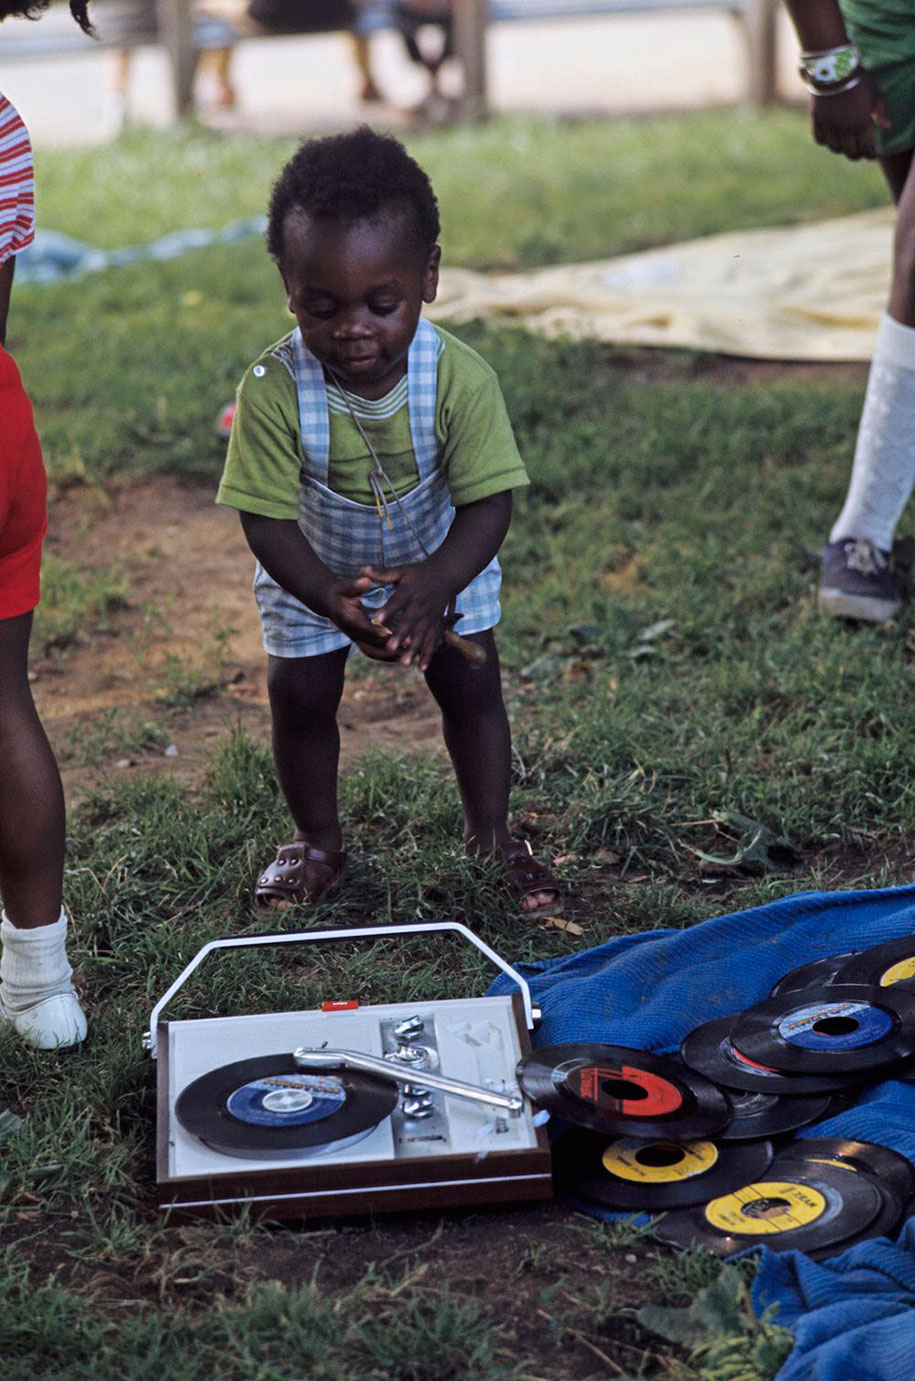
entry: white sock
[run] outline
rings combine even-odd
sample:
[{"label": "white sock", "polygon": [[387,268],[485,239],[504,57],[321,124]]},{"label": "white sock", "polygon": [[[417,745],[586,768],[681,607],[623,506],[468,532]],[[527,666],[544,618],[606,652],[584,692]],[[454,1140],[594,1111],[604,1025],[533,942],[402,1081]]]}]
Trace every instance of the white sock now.
[{"label": "white sock", "polygon": [[850,484],[844,507],[829,536],[832,542],[851,537],[867,539],[882,550],[891,550],[895,528],[915,484],[915,328],[904,326],[884,312],[878,330],[859,429]]},{"label": "white sock", "polygon": [[10,1015],[21,1013],[50,997],[72,992],[72,970],[66,955],[67,913],[62,909],[58,921],[52,924],[28,929],[15,927],[4,913],[0,922],[0,940],[2,947],[0,954],[0,1000]]}]

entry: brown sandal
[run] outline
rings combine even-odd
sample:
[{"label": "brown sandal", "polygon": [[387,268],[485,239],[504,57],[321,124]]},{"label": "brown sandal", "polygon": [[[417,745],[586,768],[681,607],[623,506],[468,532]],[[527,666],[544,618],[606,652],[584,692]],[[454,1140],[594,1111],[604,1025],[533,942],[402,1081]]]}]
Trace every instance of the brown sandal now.
[{"label": "brown sandal", "polygon": [[[528,841],[519,841],[498,855],[509,889],[518,903],[523,915],[534,916],[553,909],[561,903],[562,889],[548,867],[534,857]],[[553,900],[534,907],[523,907],[524,900],[540,892],[552,892]]]},{"label": "brown sandal", "polygon": [[348,855],[342,851],[322,850],[302,840],[296,840],[280,848],[275,859],[260,878],[255,891],[254,904],[258,911],[284,910],[294,905],[306,902],[314,904],[323,899],[341,881]]}]

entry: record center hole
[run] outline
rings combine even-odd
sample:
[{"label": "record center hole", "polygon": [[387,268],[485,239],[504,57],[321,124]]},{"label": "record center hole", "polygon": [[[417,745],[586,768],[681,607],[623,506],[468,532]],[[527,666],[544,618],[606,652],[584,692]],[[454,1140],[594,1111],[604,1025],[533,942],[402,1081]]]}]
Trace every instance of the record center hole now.
[{"label": "record center hole", "polygon": [[825,1036],[840,1036],[849,1034],[857,1030],[859,1025],[858,1021],[850,1017],[834,1016],[824,1018],[815,1022],[812,1028],[819,1034]]},{"label": "record center hole", "polygon": [[774,1197],[761,1197],[750,1202],[742,1207],[741,1212],[744,1216],[755,1219],[769,1219],[779,1216],[791,1207],[790,1202],[784,1198]]},{"label": "record center hole", "polygon": [[638,1163],[650,1167],[665,1167],[677,1164],[684,1159],[684,1152],[680,1146],[658,1146],[647,1146],[635,1152],[635,1158]]},{"label": "record center hole", "polygon": [[649,1096],[648,1090],[639,1084],[622,1078],[620,1079],[606,1079],[601,1081],[601,1089],[609,1098],[620,1102],[633,1101],[645,1099]]}]

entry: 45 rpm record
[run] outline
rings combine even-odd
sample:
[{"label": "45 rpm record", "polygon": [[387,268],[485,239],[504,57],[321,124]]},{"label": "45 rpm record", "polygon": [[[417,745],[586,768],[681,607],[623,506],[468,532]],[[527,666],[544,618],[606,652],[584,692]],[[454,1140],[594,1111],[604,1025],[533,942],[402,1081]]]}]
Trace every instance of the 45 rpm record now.
[{"label": "45 rpm record", "polygon": [[773,1146],[767,1141],[724,1147],[709,1139],[678,1142],[666,1140],[643,1140],[630,1137],[609,1139],[600,1133],[581,1128],[572,1128],[552,1144],[554,1174],[557,1185],[574,1195],[611,1208],[654,1211],[700,1203],[763,1175],[773,1159]]},{"label": "45 rpm record", "polygon": [[909,1159],[890,1148],[877,1143],[832,1137],[803,1137],[791,1142],[778,1152],[778,1165],[798,1162],[807,1163],[816,1162],[844,1166],[868,1175],[893,1191],[905,1206],[915,1195],[915,1167]]},{"label": "45 rpm record", "polygon": [[176,1099],[176,1112],[182,1127],[215,1150],[228,1155],[253,1158],[288,1158],[338,1148],[367,1134],[393,1110],[399,1100],[396,1083],[357,1071],[343,1070],[332,1073],[298,1068],[290,1052],[238,1061],[210,1071],[188,1085]]},{"label": "45 rpm record", "polygon": [[774,1093],[736,1089],[726,1091],[732,1105],[733,1119],[718,1135],[718,1139],[725,1142],[735,1142],[779,1135],[806,1126],[827,1116],[833,1108],[834,1098],[830,1093],[801,1096],[786,1096]]},{"label": "45 rpm record", "polygon": [[720,1257],[727,1257],[756,1245],[764,1245],[775,1251],[800,1250],[816,1259],[835,1254],[867,1234],[884,1212],[887,1196],[872,1179],[826,1165],[802,1165],[777,1175],[771,1167],[765,1177],[707,1203],[671,1212],[652,1229],[660,1239],[681,1246],[701,1246]]},{"label": "45 rpm record", "polygon": [[915,992],[915,935],[910,935],[875,946],[849,957],[839,970],[834,981],[846,984],[869,984],[880,988],[892,987],[900,991]]},{"label": "45 rpm record", "polygon": [[727,1089],[754,1090],[794,1096],[847,1089],[860,1083],[860,1075],[788,1074],[746,1057],[732,1042],[730,1033],[736,1017],[727,1017],[707,1022],[691,1031],[681,1045],[681,1057],[687,1065]]},{"label": "45 rpm record", "polygon": [[731,1025],[731,1039],[744,1055],[789,1073],[843,1073],[874,1070],[915,1054],[915,995],[863,985],[845,985],[807,989],[765,1000],[737,1016]]},{"label": "45 rpm record", "polygon": [[[782,976],[772,988],[769,997],[775,997],[786,992],[796,991],[815,986],[831,985],[842,967],[857,952],[851,951],[840,955],[824,957],[799,966]],[[849,982],[870,980],[849,980]]]},{"label": "45 rpm record", "polygon": [[685,1067],[679,1059],[625,1047],[596,1044],[565,1044],[540,1048],[522,1059],[516,1072],[521,1088],[531,1099],[562,1119],[612,1135],[626,1135],[644,1138],[666,1137],[672,1140],[688,1140],[712,1134],[725,1126],[731,1117],[729,1101],[721,1091],[701,1075]]}]

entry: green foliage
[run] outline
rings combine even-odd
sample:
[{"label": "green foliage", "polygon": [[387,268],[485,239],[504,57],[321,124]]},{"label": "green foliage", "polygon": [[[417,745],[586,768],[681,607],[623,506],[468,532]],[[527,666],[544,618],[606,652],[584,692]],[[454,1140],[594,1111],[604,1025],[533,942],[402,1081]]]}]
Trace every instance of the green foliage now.
[{"label": "green foliage", "polygon": [[688,1308],[675,1308],[651,1304],[640,1309],[637,1316],[643,1327],[685,1347],[701,1381],[764,1381],[775,1376],[794,1345],[789,1331],[772,1323],[769,1312],[758,1320],[753,1312],[744,1275],[737,1267],[725,1267],[715,1281],[703,1289]]}]

